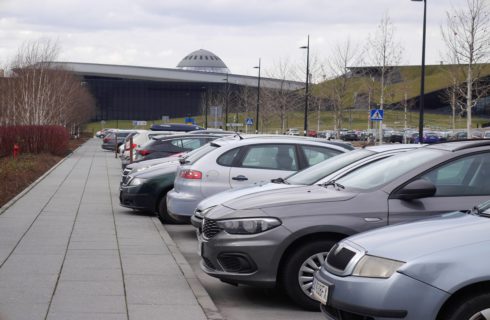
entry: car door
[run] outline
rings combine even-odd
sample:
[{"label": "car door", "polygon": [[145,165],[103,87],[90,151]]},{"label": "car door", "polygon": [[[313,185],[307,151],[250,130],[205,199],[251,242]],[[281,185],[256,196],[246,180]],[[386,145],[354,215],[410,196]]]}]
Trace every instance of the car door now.
[{"label": "car door", "polygon": [[405,222],[443,213],[454,211],[467,210],[484,201],[488,200],[490,193],[490,153],[487,152],[483,153],[474,153],[466,155],[445,163],[424,173],[409,181],[420,179],[432,182],[436,188],[435,196],[418,199],[410,200],[393,199],[390,195],[389,204],[389,223],[392,224],[400,222]]},{"label": "car door", "polygon": [[238,162],[234,164],[230,171],[229,181],[231,188],[237,188],[255,185],[261,185],[270,182],[270,180],[281,177],[284,178],[297,171],[299,167],[296,149],[294,144],[258,144],[246,147]]}]

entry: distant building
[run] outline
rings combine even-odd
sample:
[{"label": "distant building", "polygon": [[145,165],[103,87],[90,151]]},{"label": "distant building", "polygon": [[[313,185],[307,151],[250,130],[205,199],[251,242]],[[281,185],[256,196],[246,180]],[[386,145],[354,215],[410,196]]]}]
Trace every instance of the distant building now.
[{"label": "distant building", "polygon": [[[176,68],[160,68],[69,62],[56,62],[53,66],[60,66],[66,69],[71,70],[82,78],[82,83],[88,86],[96,101],[96,114],[94,120],[109,120],[113,119],[128,120],[152,120],[161,119],[163,115],[172,118],[201,114],[204,106],[207,93],[212,92],[238,91],[242,87],[257,88],[257,77],[232,74],[224,62],[217,56],[209,51],[201,49],[186,55],[179,63]],[[304,83],[270,78],[261,78],[261,88],[278,88],[282,87],[288,90],[296,90],[304,87]]]}]

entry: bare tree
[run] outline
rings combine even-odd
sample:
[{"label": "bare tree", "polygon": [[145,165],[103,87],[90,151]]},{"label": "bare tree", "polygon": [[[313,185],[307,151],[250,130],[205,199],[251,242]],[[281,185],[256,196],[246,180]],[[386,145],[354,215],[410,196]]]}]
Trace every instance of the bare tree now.
[{"label": "bare tree", "polygon": [[487,0],[466,0],[467,7],[463,9],[454,8],[446,13],[446,26],[442,30],[442,34],[450,55],[454,57],[455,61],[460,65],[464,65],[464,68],[460,68],[466,83],[466,89],[463,96],[466,101],[464,108],[467,119],[467,131],[468,137],[471,137],[472,120],[472,108],[475,106],[479,99],[488,94],[489,88],[481,81],[481,77],[483,66],[482,64],[488,61],[490,50],[490,12]]},{"label": "bare tree", "polygon": [[291,99],[292,93],[287,84],[288,80],[294,77],[297,68],[286,60],[280,61],[273,66],[272,70],[267,72],[268,77],[278,79],[280,82],[279,88],[275,90],[267,90],[267,97],[266,101],[270,110],[276,110],[275,115],[279,114],[280,125],[280,129],[283,134],[286,130],[287,118],[289,113],[295,109],[295,105]]},{"label": "bare tree", "polygon": [[343,117],[343,112],[347,109],[352,107],[354,102],[353,97],[351,93],[355,91],[354,84],[351,78],[349,67],[355,66],[360,63],[360,56],[355,44],[354,46],[348,38],[342,43],[335,45],[328,63],[325,68],[327,72],[331,75],[333,79],[329,81],[326,90],[322,90],[325,95],[323,98],[328,99],[333,109],[334,123],[334,130],[337,131],[337,136],[338,138],[343,125],[342,121]]},{"label": "bare tree", "polygon": [[21,46],[11,64],[9,77],[2,79],[1,88],[0,107],[3,115],[1,125],[61,125],[69,129],[76,127],[85,122],[93,115],[94,107],[94,101],[87,88],[83,85],[82,81],[71,72],[57,67],[53,62],[56,58],[59,49],[57,44],[47,40],[38,40],[40,41],[27,42]]},{"label": "bare tree", "polygon": [[[387,86],[391,83],[392,77],[397,71],[396,65],[397,67],[402,59],[403,48],[395,39],[395,28],[387,12],[378,25],[376,33],[368,38],[368,41],[366,51],[368,61],[366,62],[379,69],[378,70],[379,84],[379,108],[383,111],[385,104]],[[380,121],[379,132],[380,143],[382,140],[382,124]]]}]

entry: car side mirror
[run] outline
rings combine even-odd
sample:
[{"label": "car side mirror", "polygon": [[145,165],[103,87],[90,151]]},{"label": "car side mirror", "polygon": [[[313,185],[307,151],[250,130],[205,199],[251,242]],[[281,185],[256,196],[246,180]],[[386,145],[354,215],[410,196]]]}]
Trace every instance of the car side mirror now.
[{"label": "car side mirror", "polygon": [[393,194],[392,199],[396,199],[409,200],[417,199],[434,196],[436,192],[436,188],[434,184],[427,180],[423,179],[419,179],[411,182]]}]

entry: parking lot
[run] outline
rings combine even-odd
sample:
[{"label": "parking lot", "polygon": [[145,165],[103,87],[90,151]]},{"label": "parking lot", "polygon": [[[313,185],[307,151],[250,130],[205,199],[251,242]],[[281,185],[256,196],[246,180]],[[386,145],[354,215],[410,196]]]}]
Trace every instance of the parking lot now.
[{"label": "parking lot", "polygon": [[211,297],[225,319],[230,320],[267,319],[273,320],[278,319],[284,320],[305,319],[324,319],[320,313],[304,311],[292,303],[287,296],[277,289],[265,289],[253,287],[243,286],[236,287],[222,282],[203,273],[199,266],[199,257],[197,253],[197,244],[195,230],[192,226],[186,225],[166,225],[165,227],[176,244]]}]

